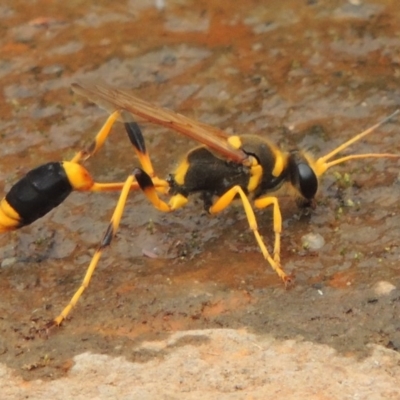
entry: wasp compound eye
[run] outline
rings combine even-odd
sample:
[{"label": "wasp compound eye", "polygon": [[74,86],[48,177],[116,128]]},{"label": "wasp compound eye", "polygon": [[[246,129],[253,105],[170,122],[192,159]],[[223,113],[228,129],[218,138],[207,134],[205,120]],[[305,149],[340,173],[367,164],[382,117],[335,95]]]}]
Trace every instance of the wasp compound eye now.
[{"label": "wasp compound eye", "polygon": [[310,199],[314,198],[318,188],[318,181],[316,176],[312,168],[308,164],[304,163],[297,164],[299,182],[299,186],[301,193],[306,199]]}]

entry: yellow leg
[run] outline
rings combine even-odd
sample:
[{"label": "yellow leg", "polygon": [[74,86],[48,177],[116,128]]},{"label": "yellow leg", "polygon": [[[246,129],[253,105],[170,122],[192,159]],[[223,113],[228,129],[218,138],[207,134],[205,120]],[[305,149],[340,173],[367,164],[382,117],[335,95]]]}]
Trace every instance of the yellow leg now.
[{"label": "yellow leg", "polygon": [[274,250],[274,260],[278,263],[280,263],[280,243],[282,228],[282,218],[279,206],[278,198],[274,197],[267,197],[263,198],[255,199],[254,203],[255,207],[260,209],[265,208],[273,204],[273,220],[275,237]]},{"label": "yellow leg", "polygon": [[[101,183],[95,182],[89,191],[96,192],[121,191],[126,182],[105,183]],[[164,192],[168,191],[169,187],[168,182],[162,179],[156,177],[152,179],[154,187],[157,191]],[[130,190],[137,190],[141,188],[137,182],[132,182]]]},{"label": "yellow leg", "polygon": [[108,227],[104,236],[91,261],[81,285],[75,293],[68,304],[59,315],[54,320],[50,325],[60,325],[67,317],[72,309],[76,304],[84,291],[88,286],[95,269],[105,248],[109,246],[118,229],[129,192],[134,179],[132,175],[127,178],[127,179],[123,187],[117,204]]},{"label": "yellow leg", "polygon": [[76,163],[87,160],[87,159],[95,154],[103,145],[110,132],[111,129],[116,120],[119,118],[120,114],[118,111],[114,111],[108,118],[106,122],[101,129],[90,146],[86,149],[80,151],[69,161]]},{"label": "yellow leg", "polygon": [[240,186],[235,186],[230,189],[224,194],[210,207],[209,211],[211,214],[215,214],[223,210],[230,205],[234,198],[237,194],[240,196],[246,215],[250,228],[253,232],[260,249],[264,257],[268,262],[276,273],[280,276],[282,280],[286,283],[290,282],[290,278],[281,268],[279,260],[274,260],[270,255],[267,249],[259,232],[255,215],[248,198]]},{"label": "yellow leg", "polygon": [[136,122],[131,121],[132,118],[130,114],[125,111],[121,114],[125,122],[124,125],[129,138],[138,157],[142,168],[150,177],[154,177],[155,175],[151,160],[146,149],[145,141],[143,135],[139,126]]},{"label": "yellow leg", "polygon": [[184,196],[180,194],[177,194],[171,197],[169,203],[164,202],[158,195],[157,193],[155,184],[164,182],[168,184],[166,181],[152,179],[145,171],[137,167],[133,172],[133,173],[141,189],[150,202],[152,203],[154,207],[160,211],[166,212],[170,212],[182,207],[187,203],[188,199]]},{"label": "yellow leg", "polygon": [[[152,177],[157,190],[161,192],[166,192],[169,187],[165,180],[160,179],[155,176],[151,161],[146,149],[143,137],[140,128],[136,122],[125,122],[125,127],[132,144],[142,166],[146,173]],[[104,144],[116,120],[121,117],[121,113],[118,111],[114,111],[109,117],[91,144],[88,148],[80,151],[69,161],[73,163],[79,163],[86,160],[97,152]],[[90,191],[114,191],[121,190],[125,182],[120,182],[118,183],[108,183],[94,184]],[[122,116],[125,120],[129,120],[128,113],[122,111]],[[131,190],[134,190],[138,188],[137,183],[133,183]]]},{"label": "yellow leg", "polygon": [[[152,164],[150,157],[147,151],[144,138],[140,128],[138,124],[131,121],[131,115],[124,110],[121,114],[125,122],[125,128],[132,145],[138,158],[142,169],[147,175],[151,177],[155,185],[156,190],[165,194],[168,192],[169,186],[165,181],[158,178],[155,173]],[[159,182],[163,182],[162,184],[158,184]]]},{"label": "yellow leg", "polygon": [[[148,175],[149,174],[153,179],[154,185],[157,191],[164,193],[168,192],[169,186],[167,182],[155,176],[151,161],[146,150],[144,139],[139,126],[134,122],[125,122],[125,127],[129,138],[139,159],[141,165]],[[122,116],[125,121],[130,120],[129,114],[123,110],[122,114],[118,111],[114,111],[109,117],[91,144],[88,148],[80,151],[70,160],[70,163],[78,164],[92,156],[103,146],[110,132],[112,127],[116,120]],[[88,188],[83,189],[79,188],[78,190],[86,190],[98,192],[109,191],[120,191],[124,185],[124,182],[110,183],[100,183],[95,182]],[[131,186],[131,190],[137,190],[139,187],[137,183],[133,182]]]}]

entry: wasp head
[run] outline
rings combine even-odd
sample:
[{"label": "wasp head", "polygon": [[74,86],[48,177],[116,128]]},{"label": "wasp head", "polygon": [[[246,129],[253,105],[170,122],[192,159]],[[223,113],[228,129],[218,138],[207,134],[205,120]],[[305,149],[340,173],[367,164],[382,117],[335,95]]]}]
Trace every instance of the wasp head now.
[{"label": "wasp head", "polygon": [[297,151],[292,151],[289,156],[288,161],[288,169],[290,177],[290,182],[292,186],[296,191],[298,195],[297,204],[301,207],[312,207],[314,203],[314,198],[318,189],[318,180],[317,175],[314,171],[305,155]]}]

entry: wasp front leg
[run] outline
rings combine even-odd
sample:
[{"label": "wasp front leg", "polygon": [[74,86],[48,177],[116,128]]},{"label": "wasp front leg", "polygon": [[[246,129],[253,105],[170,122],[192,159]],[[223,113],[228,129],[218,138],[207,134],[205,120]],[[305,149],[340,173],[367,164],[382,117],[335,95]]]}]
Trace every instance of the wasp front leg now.
[{"label": "wasp front leg", "polygon": [[278,214],[277,212],[275,239],[274,258],[272,258],[259,232],[255,215],[248,198],[240,186],[234,186],[225,193],[210,207],[209,212],[213,214],[220,212],[230,205],[234,198],[238,195],[240,196],[251,231],[252,230],[261,251],[264,257],[282,280],[287,284],[291,282],[291,277],[285,273],[281,267],[279,255],[280,249],[280,232],[281,222],[280,211]]},{"label": "wasp front leg", "polygon": [[255,207],[260,209],[265,208],[273,204],[273,224],[275,237],[274,248],[274,254],[273,252],[274,260],[278,263],[280,263],[280,243],[282,228],[282,218],[280,210],[278,198],[276,197],[267,197],[263,198],[255,199],[254,203]]}]

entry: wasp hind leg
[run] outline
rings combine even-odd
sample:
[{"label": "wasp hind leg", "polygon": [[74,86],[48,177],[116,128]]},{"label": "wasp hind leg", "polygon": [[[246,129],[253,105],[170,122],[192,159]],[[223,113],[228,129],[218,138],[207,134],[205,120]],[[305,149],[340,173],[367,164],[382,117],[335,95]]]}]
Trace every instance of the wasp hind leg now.
[{"label": "wasp hind leg", "polygon": [[[125,122],[124,124],[130,140],[138,157],[141,164],[149,175],[154,179],[154,183],[157,190],[162,192],[165,191],[168,185],[165,181],[160,179],[155,176],[151,162],[146,149],[143,136],[137,122]],[[121,117],[125,120],[128,120],[128,114],[125,112],[114,111],[108,118],[92,142],[87,148],[77,152],[73,158],[68,162],[74,164],[78,164],[88,159],[97,153],[101,148],[108,137],[115,122]],[[99,192],[110,191],[120,191],[124,185],[125,182],[101,183],[94,182],[89,191]],[[139,187],[136,182],[132,182],[131,190],[137,190]]]},{"label": "wasp hind leg", "polygon": [[186,205],[188,201],[187,197],[180,194],[173,195],[167,203],[160,198],[156,190],[156,187],[153,179],[143,170],[137,167],[133,172],[133,176],[134,175],[138,184],[145,195],[155,208],[160,211],[167,212],[171,212]]},{"label": "wasp hind leg", "polygon": [[116,111],[109,116],[103,126],[100,130],[91,144],[87,148],[76,153],[74,157],[69,161],[74,163],[78,163],[86,160],[95,154],[103,145],[105,141],[110,133],[112,127],[116,121],[120,116],[120,112]]},{"label": "wasp hind leg", "polygon": [[[74,164],[78,164],[85,161],[97,153],[101,148],[104,144],[110,133],[113,126],[117,120],[121,117],[121,113],[119,111],[115,111],[111,114],[110,114],[106,121],[90,145],[86,148],[77,152],[72,159],[68,162]],[[101,192],[106,191],[120,191],[124,185],[124,182],[114,182],[112,183],[94,183],[90,190],[91,191]],[[132,182],[131,190],[135,190],[139,188],[136,182]]]},{"label": "wasp hind leg", "polygon": [[129,113],[123,111],[122,116],[125,122],[124,123],[126,131],[137,156],[139,160],[142,170],[152,181],[153,185],[158,192],[167,193],[169,189],[168,183],[164,180],[157,177],[154,171],[150,157],[148,152],[146,148],[145,141],[139,125],[135,122],[130,121],[131,117]]},{"label": "wasp hind leg", "polygon": [[252,230],[258,245],[264,257],[268,262],[272,268],[285,283],[286,284],[291,283],[291,277],[285,273],[281,267],[279,254],[280,252],[280,230],[281,222],[279,206],[273,208],[278,211],[273,215],[277,214],[276,219],[274,218],[274,227],[275,235],[274,258],[272,258],[259,232],[255,215],[252,207],[248,198],[240,186],[234,186],[221,196],[216,201],[210,208],[209,211],[212,215],[220,212],[230,205],[236,195],[240,196],[246,215],[251,230]]},{"label": "wasp hind leg", "polygon": [[[90,145],[86,148],[77,152],[69,162],[74,164],[78,164],[88,159],[97,153],[104,144],[110,133],[112,128],[116,121],[122,117],[125,120],[129,119],[126,112],[114,111],[108,118]],[[167,185],[164,181],[159,179],[154,175],[153,168],[144,143],[144,139],[140,129],[136,122],[125,122],[124,124],[130,140],[138,157],[141,164],[152,177],[154,176],[155,185],[161,192]],[[116,182],[114,183],[94,183],[90,190],[98,192],[109,191],[120,191],[124,185],[124,182]],[[132,182],[131,190],[137,190],[138,186],[136,182]]]},{"label": "wasp hind leg", "polygon": [[72,297],[69,303],[57,317],[53,321],[48,324],[48,328],[55,325],[59,326],[67,317],[74,306],[75,306],[82,294],[88,286],[103,252],[111,243],[118,229],[128,195],[130,191],[134,178],[131,174],[126,180],[124,184],[118,201],[111,219],[106,231],[101,242],[92,258],[80,287],[78,289]]}]

